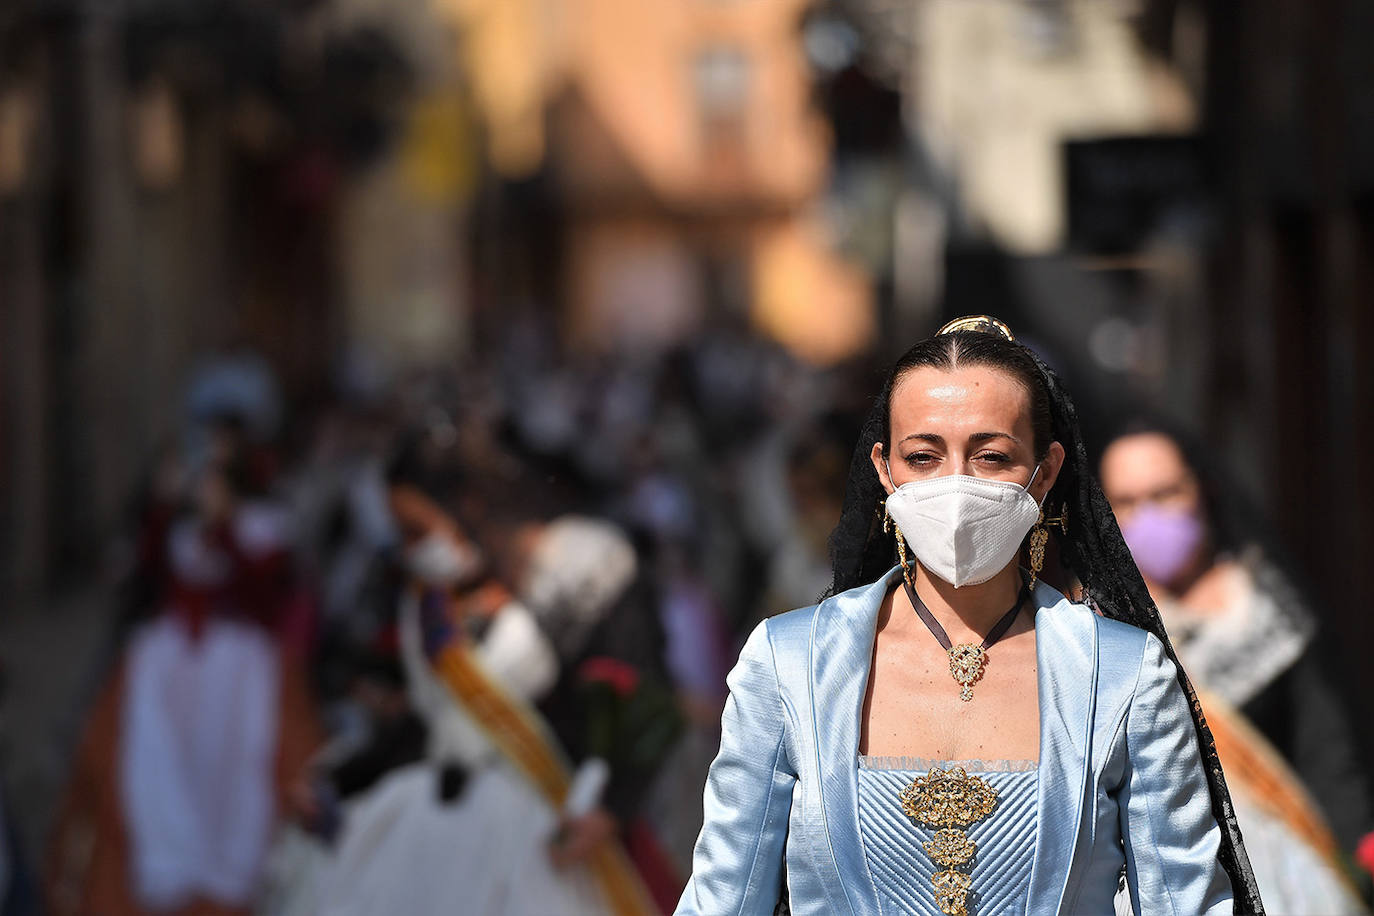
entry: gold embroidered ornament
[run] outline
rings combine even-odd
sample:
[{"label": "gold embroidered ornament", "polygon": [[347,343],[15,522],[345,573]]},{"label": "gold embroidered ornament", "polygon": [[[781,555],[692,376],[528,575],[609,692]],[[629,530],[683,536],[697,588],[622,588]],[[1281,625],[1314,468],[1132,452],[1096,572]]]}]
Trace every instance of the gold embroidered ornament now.
[{"label": "gold embroidered ornament", "polygon": [[968,775],[962,767],[955,766],[946,771],[934,767],[923,777],[918,777],[901,791],[899,796],[904,813],[915,821],[938,829],[933,838],[922,846],[935,863],[944,867],[931,878],[937,905],[945,916],[969,916],[966,899],[971,891],[971,876],[956,870],[971,861],[976,853],[976,844],[967,837],[966,828],[992,813],[997,803],[997,790],[979,777]]}]

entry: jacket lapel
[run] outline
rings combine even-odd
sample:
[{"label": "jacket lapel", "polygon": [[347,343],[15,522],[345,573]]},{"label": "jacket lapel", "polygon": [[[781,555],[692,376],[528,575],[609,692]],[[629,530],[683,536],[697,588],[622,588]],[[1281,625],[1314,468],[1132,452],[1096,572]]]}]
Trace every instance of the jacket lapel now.
[{"label": "jacket lapel", "polygon": [[[1097,686],[1097,629],[1089,612],[1059,606],[1069,602],[1058,592],[1041,582],[1036,588],[1037,682],[1041,715],[1037,799],[1039,821],[1028,900],[1055,902],[1056,913],[1064,903],[1086,817],[1085,795],[1091,774],[1091,729]],[[832,901],[858,914],[879,912],[877,892],[867,867],[858,821],[857,758],[863,699],[869,678],[878,611],[900,568],[895,567],[873,584],[828,599],[817,609],[812,625],[809,695],[824,832],[844,899]],[[1033,904],[1036,913],[1049,910]]]},{"label": "jacket lapel", "polygon": [[[1056,591],[1041,582],[1035,590],[1040,733],[1038,779],[1038,829],[1028,897],[1030,901],[1055,901],[1055,913],[1064,906],[1069,879],[1075,868],[1075,856],[1086,817],[1085,795],[1090,777],[1092,720],[1097,690],[1097,628],[1090,612],[1058,606],[1068,601]],[[1032,904],[1035,912],[1051,912],[1048,907]]]},{"label": "jacket lapel", "polygon": [[834,596],[817,609],[812,626],[809,697],[812,712],[823,826],[844,898],[833,903],[846,905],[855,914],[879,913],[876,889],[867,868],[858,821],[857,761],[863,700],[870,672],[877,618],[883,600],[900,568],[896,567],[872,584]]}]

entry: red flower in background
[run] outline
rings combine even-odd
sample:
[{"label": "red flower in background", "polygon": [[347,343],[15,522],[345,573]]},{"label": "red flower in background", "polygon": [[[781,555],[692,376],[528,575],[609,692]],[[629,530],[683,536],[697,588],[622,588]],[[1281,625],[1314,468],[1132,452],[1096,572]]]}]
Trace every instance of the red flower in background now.
[{"label": "red flower in background", "polygon": [[606,656],[593,656],[576,668],[576,682],[584,704],[586,733],[584,751],[607,761],[614,772],[652,773],[681,732],[682,720],[674,693],[667,687],[623,660]]},{"label": "red flower in background", "polygon": [[629,664],[617,659],[605,656],[596,656],[586,660],[578,669],[578,679],[585,683],[603,683],[608,685],[620,696],[625,697],[633,693],[638,688],[640,677],[638,670]]},{"label": "red flower in background", "polygon": [[1374,831],[1365,835],[1358,844],[1355,851],[1355,860],[1367,871],[1374,875]]}]

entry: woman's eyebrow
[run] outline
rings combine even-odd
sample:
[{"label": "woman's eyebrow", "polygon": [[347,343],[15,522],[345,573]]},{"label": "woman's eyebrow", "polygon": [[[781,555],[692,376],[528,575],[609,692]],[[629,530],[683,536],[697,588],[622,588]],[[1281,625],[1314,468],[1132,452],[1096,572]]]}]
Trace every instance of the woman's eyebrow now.
[{"label": "woman's eyebrow", "polygon": [[1006,438],[1019,445],[1021,441],[1019,438],[1007,432],[984,431],[971,434],[968,441],[979,443],[998,438]]},{"label": "woman's eyebrow", "polygon": [[[1009,439],[1014,443],[1019,445],[1021,440],[1009,432],[989,431],[984,431],[970,434],[967,441],[978,443],[1001,438]],[[914,439],[927,442],[941,448],[945,443],[945,439],[938,434],[927,432],[919,432],[907,435],[900,440],[899,444]]]},{"label": "woman's eyebrow", "polygon": [[910,434],[902,438],[899,442],[900,444],[912,439],[916,439],[928,442],[937,446],[943,446],[945,441],[943,437],[937,434],[925,432],[919,432]]}]

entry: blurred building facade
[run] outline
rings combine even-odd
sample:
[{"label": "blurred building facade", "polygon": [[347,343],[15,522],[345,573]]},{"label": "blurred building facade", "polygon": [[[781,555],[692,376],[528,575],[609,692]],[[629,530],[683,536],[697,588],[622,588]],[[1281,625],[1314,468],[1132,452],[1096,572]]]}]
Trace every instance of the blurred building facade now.
[{"label": "blurred building facade", "polygon": [[690,338],[708,318],[761,328],[810,361],[830,364],[864,349],[875,329],[865,272],[835,254],[817,207],[828,180],[829,139],[800,43],[807,2],[641,4],[630,0],[528,0],[386,3],[379,0],[310,0],[289,4],[32,1],[9,6],[0,21],[0,232],[4,232],[4,394],[7,579],[31,589],[68,562],[89,566],[152,455],[174,432],[186,407],[171,397],[205,353],[257,352],[280,374],[288,401],[305,404],[338,384],[380,385],[413,367],[461,360],[489,321],[500,325],[523,307],[556,311],[564,341],[587,352],[656,352]]},{"label": "blurred building facade", "polygon": [[473,181],[455,63],[427,5],[371,3],[98,3],[33,1],[7,5],[0,17],[0,218],[3,315],[4,531],[7,582],[27,593],[47,585],[63,567],[90,568],[153,456],[178,430],[188,408],[178,394],[206,354],[262,353],[293,400],[314,398],[350,368],[345,358],[360,343],[385,363],[450,357],[462,345],[461,196]]},{"label": "blurred building facade", "polygon": [[[511,180],[541,174],[545,180],[539,215],[552,224],[551,249],[524,257],[523,269],[554,274],[542,291],[562,304],[566,337],[580,349],[605,352],[629,347],[659,349],[688,340],[714,311],[730,311],[772,334],[807,359],[826,364],[853,355],[866,345],[874,329],[866,276],[835,255],[813,210],[828,180],[829,134],[813,102],[811,78],[799,38],[809,0],[757,3],[640,3],[633,0],[521,0],[509,2],[447,2],[487,131],[490,160],[496,173]],[[493,294],[499,301],[520,294],[509,289]]]}]

